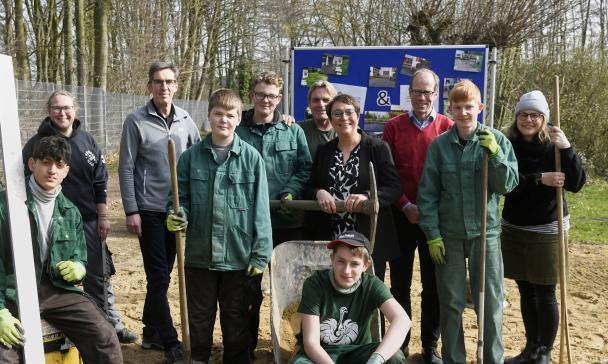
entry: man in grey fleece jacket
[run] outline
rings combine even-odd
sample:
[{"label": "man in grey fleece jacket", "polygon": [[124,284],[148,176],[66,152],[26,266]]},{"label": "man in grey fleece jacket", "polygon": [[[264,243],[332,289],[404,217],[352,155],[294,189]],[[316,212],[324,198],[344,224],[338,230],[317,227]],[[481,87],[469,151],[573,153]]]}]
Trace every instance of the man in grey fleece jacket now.
[{"label": "man in grey fleece jacket", "polygon": [[197,126],[186,111],[172,104],[173,96],[177,89],[177,69],[172,63],[154,62],[149,69],[148,91],[152,94],[152,98],[147,104],[128,115],[123,125],[119,161],[119,171],[120,187],[126,219],[127,230],[138,236],[147,280],[147,290],[142,320],[144,324],[142,343],[144,349],[164,349],[166,362],[173,363],[182,359],[183,353],[171,318],[167,295],[171,273],[176,255],[174,234],[166,230],[165,224],[167,200],[171,181],[168,160],[167,144],[170,137],[175,142],[177,159],[185,149],[200,141],[200,136]]}]

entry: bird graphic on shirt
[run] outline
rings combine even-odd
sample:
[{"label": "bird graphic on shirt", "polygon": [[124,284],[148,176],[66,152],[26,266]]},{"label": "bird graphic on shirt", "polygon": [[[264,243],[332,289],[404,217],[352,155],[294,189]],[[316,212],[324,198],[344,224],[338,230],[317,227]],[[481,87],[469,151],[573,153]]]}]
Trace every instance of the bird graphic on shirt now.
[{"label": "bird graphic on shirt", "polygon": [[340,317],[338,322],[333,318],[329,318],[323,321],[320,325],[320,336],[322,344],[333,345],[340,345],[351,344],[357,339],[358,333],[358,324],[355,322],[349,319],[344,320],[344,316],[349,310],[345,307],[340,307]]}]

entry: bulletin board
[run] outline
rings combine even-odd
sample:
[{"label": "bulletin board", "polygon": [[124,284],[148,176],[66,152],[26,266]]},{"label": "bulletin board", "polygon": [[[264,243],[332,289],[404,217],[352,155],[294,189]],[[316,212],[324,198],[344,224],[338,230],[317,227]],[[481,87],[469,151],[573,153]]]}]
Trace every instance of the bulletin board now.
[{"label": "bulletin board", "polygon": [[[315,80],[324,79],[332,83],[340,93],[348,93],[360,101],[362,112],[359,125],[365,130],[371,132],[381,132],[386,121],[392,117],[410,110],[409,85],[412,73],[419,68],[429,68],[439,75],[439,92],[434,109],[443,114],[448,114],[447,105],[448,94],[458,80],[469,79],[481,89],[482,101],[485,103],[489,49],[484,45],[451,45],[445,46],[362,47],[297,47],[292,49],[291,60],[291,112],[297,120],[305,120],[308,103],[307,94],[309,87]],[[485,120],[481,114],[479,121]]]}]

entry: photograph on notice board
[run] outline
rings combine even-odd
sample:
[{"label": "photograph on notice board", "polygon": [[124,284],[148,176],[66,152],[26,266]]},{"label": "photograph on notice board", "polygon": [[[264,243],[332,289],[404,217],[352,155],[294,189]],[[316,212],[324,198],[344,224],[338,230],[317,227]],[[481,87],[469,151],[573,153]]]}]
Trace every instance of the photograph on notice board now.
[{"label": "photograph on notice board", "polygon": [[349,56],[343,55],[339,55],[324,53],[322,57],[321,68],[322,72],[328,75],[348,76]]},{"label": "photograph on notice board", "polygon": [[332,82],[332,84],[338,93],[339,94],[347,94],[355,98],[360,105],[361,109],[361,112],[363,112],[366,104],[367,91],[367,87],[353,85],[336,83]]},{"label": "photograph on notice board", "polygon": [[451,119],[453,118],[450,112],[449,111],[449,103],[448,99],[443,99],[443,107],[442,114],[446,116]]},{"label": "photograph on notice board", "polygon": [[467,78],[444,78],[443,87],[443,99],[448,99],[449,95],[449,94],[455,85],[457,83],[461,81],[467,80],[471,80]]},{"label": "photograph on notice board", "polygon": [[365,128],[364,127],[365,131],[369,134],[381,133],[384,128],[384,124],[389,120],[394,117],[404,113],[403,111],[365,111],[363,115]]},{"label": "photograph on notice board", "polygon": [[400,73],[404,75],[412,76],[415,71],[422,68],[426,68],[430,69],[431,62],[429,60],[419,57],[405,54]]},{"label": "photograph on notice board", "polygon": [[315,81],[320,80],[327,80],[328,76],[322,72],[321,68],[310,67],[306,67],[302,69],[302,74],[301,85],[310,87]]},{"label": "photograph on notice board", "polygon": [[397,71],[396,67],[386,67],[370,66],[369,79],[368,87],[387,87],[392,88],[396,87],[396,75]]},{"label": "photograph on notice board", "polygon": [[460,71],[471,72],[480,72],[482,68],[483,58],[484,57],[483,52],[478,51],[474,51],[456,50],[455,53],[454,66],[454,70]]}]

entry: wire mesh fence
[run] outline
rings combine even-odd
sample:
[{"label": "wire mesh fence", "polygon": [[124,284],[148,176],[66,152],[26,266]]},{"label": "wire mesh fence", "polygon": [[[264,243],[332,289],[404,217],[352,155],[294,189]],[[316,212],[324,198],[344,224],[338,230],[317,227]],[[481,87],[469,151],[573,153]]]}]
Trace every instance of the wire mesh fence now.
[{"label": "wire mesh fence", "polygon": [[[98,88],[16,80],[19,121],[21,133],[21,140],[22,146],[36,133],[41,121],[48,115],[46,103],[50,94],[58,90],[66,90],[73,94],[76,98],[78,106],[76,116],[83,124],[83,128],[93,136],[102,150],[106,153],[112,153],[118,151],[123,123],[127,115],[139,107],[144,105],[149,100],[149,96],[114,93],[108,93]],[[209,128],[207,117],[207,101],[179,100],[174,100],[174,104],[188,111],[199,128],[205,130]]]}]

